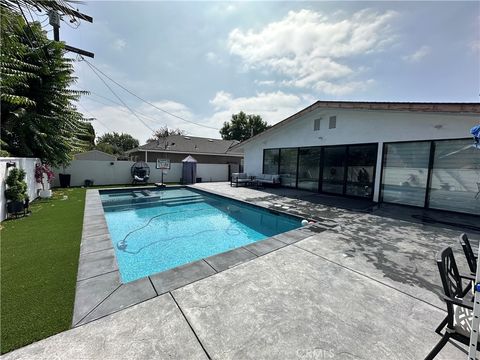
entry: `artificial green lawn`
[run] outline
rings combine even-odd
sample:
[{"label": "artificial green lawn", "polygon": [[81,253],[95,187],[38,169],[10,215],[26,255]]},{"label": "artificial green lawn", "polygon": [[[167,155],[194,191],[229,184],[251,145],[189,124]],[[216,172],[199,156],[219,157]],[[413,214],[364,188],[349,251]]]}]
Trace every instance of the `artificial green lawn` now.
[{"label": "artificial green lawn", "polygon": [[1,262],[0,266],[1,294],[1,354],[70,328],[72,319],[75,291],[85,198],[85,189],[79,188],[55,190],[52,200],[35,200],[31,205],[31,216],[14,220],[8,220],[1,223]]}]

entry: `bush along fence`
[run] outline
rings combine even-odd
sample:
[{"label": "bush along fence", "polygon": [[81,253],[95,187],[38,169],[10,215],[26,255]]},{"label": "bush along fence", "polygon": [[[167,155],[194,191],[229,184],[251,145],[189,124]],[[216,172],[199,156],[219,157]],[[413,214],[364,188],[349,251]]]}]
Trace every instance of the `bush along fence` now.
[{"label": "bush along fence", "polygon": [[[9,158],[1,157],[0,160],[0,221],[3,221],[7,216],[7,210],[12,210],[15,213],[22,213],[25,207],[38,196],[38,190],[42,186],[36,182],[35,173],[36,164],[41,164],[40,160],[36,158]],[[9,209],[7,209],[7,202],[12,203]],[[20,209],[20,203],[24,204],[22,209]],[[7,196],[10,199],[7,201]]]}]

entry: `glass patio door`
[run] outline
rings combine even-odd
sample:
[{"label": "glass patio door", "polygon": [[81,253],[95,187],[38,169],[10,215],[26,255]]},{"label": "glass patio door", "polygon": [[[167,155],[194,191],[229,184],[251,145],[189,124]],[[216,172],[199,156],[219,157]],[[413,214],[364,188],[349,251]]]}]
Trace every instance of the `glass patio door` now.
[{"label": "glass patio door", "polygon": [[310,148],[300,148],[299,151],[298,178],[298,188],[311,191],[318,191],[319,183],[320,162],[321,152],[321,148],[317,147]]},{"label": "glass patio door", "polygon": [[291,187],[296,187],[297,165],[297,160],[298,148],[281,148],[280,151],[280,161],[279,172],[282,186]]},{"label": "glass patio door", "polygon": [[434,147],[435,151],[432,172],[428,206],[432,208],[474,214],[480,214],[480,151],[472,146],[472,140],[452,140],[434,141]]},{"label": "glass patio door", "polygon": [[352,145],[348,147],[347,166],[347,175],[346,194],[354,196],[369,198],[373,196],[375,168],[377,155],[377,144],[370,144],[366,145]]},{"label": "glass patio door", "polygon": [[347,147],[345,146],[324,147],[323,171],[322,182],[322,191],[327,193],[344,194],[345,174],[346,153]]},{"label": "glass patio door", "polygon": [[383,201],[393,203],[417,206],[424,206],[427,188],[428,173],[431,142],[407,142],[405,143],[393,143],[385,144],[384,151],[384,160],[382,182],[382,193]]}]

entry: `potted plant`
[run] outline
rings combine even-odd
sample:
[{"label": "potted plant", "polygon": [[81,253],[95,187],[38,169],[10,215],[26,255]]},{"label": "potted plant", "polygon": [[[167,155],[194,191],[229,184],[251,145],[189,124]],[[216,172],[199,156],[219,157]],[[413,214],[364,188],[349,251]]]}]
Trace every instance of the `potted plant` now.
[{"label": "potted plant", "polygon": [[65,188],[70,187],[71,175],[72,174],[66,174],[65,165],[63,165],[63,173],[59,173],[59,177],[60,185],[61,188]]},{"label": "potted plant", "polygon": [[43,189],[39,191],[39,196],[42,198],[50,198],[52,195],[52,190],[48,188],[49,189],[45,189],[45,177],[46,175],[46,180],[48,184],[52,184],[50,183],[55,179],[53,171],[45,164],[36,164],[35,171],[35,176],[36,182],[41,184]]},{"label": "potted plant", "polygon": [[25,201],[27,198],[27,185],[25,181],[25,172],[23,169],[13,168],[9,173],[6,180],[7,189],[5,191],[5,196],[7,200],[7,209],[8,213],[13,213],[17,214],[24,211],[25,207]]}]

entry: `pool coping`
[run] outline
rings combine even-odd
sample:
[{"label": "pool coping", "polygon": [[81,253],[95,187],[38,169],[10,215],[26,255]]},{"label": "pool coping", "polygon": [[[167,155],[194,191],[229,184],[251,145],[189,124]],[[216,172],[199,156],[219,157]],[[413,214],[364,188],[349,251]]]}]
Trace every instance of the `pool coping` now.
[{"label": "pool coping", "polygon": [[[120,279],[120,275],[115,253],[105,217],[100,195],[100,189],[88,189],[86,195],[83,226],[76,286],[75,300],[72,321],[72,327],[80,326],[195,282],[229,269],[295,243],[320,232],[327,231],[327,227],[315,223],[283,233],[222,253],[189,263],[124,284]],[[215,192],[202,189],[192,188],[192,190],[222,197],[256,207],[286,215],[290,217],[297,216],[286,212],[251,203]],[[113,189],[109,188],[104,190],[127,190],[132,188],[119,187]],[[190,188],[187,186],[173,185],[168,188]]]}]

